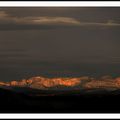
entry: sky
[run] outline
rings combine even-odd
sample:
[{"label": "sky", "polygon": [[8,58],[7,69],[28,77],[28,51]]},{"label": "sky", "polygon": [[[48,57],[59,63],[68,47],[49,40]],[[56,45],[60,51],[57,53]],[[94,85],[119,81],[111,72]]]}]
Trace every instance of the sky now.
[{"label": "sky", "polygon": [[120,70],[119,71],[120,65],[120,39],[120,8],[115,8],[111,7],[107,8],[100,7],[102,8],[93,7],[95,8],[81,7],[50,7],[52,8],[47,7],[41,8],[43,7],[19,8],[0,8],[0,80],[7,81],[13,80],[17,80],[28,77],[37,76],[37,75],[44,76],[81,76],[88,75],[92,76],[107,75],[119,76]]}]

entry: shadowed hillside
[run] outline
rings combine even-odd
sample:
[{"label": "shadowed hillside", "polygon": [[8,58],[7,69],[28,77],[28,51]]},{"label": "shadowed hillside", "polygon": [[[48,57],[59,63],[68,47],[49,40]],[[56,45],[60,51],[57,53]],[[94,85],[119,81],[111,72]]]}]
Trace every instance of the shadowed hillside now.
[{"label": "shadowed hillside", "polygon": [[[80,113],[88,112],[89,113],[96,112],[94,113],[105,112],[120,112],[120,103],[119,105],[120,97],[120,90],[110,91],[94,89],[95,90],[84,91],[80,92],[76,90],[71,92],[72,91],[62,91],[63,94],[60,94],[60,93],[56,91],[52,91],[52,90],[47,93],[47,91],[41,90],[37,90],[28,88],[24,88],[24,93],[19,91],[23,91],[19,89],[21,88],[14,88],[17,89],[16,92],[10,90],[6,90],[2,88],[1,90],[0,88],[0,104],[1,102],[0,109],[1,107],[0,112],[2,113],[6,112],[11,113],[15,112],[16,113],[70,113],[68,112],[73,113],[75,112]],[[30,92],[33,91],[33,93],[37,93],[44,94],[44,96],[38,96],[30,95],[29,92]],[[51,95],[51,93],[53,94],[55,95]]]}]

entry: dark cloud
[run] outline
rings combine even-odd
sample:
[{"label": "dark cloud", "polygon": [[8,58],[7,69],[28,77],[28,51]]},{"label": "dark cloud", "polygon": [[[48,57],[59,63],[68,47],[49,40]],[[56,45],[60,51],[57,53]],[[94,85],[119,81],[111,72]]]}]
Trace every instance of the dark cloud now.
[{"label": "dark cloud", "polygon": [[79,25],[79,21],[73,18],[67,17],[59,17],[61,16],[55,17],[44,16],[34,17],[20,17],[22,18],[18,17],[12,16],[7,13],[4,11],[0,11],[0,29],[3,30],[15,30],[19,29],[19,30],[23,29],[27,30],[26,29],[30,30],[31,29],[47,29],[52,28],[50,29],[55,28],[61,26],[72,26],[72,25],[74,26]]},{"label": "dark cloud", "polygon": [[44,8],[40,7],[38,8],[0,8],[0,79],[4,81],[9,81],[14,79],[18,80],[30,76],[35,76],[39,75],[48,76],[83,76],[81,75],[94,76],[108,74],[115,76],[119,76],[120,60],[120,39],[120,13],[119,15],[120,8],[73,8],[58,8],[60,7],[52,8]]},{"label": "dark cloud", "polygon": [[120,26],[119,22],[117,22],[113,20],[107,20],[107,22],[88,22],[82,21],[82,22],[77,18],[72,17],[56,16],[51,16],[53,17],[46,15],[48,16],[27,16],[23,17],[13,16],[5,11],[0,11],[0,30],[23,30],[40,29],[44,29],[42,30],[48,29],[52,29],[64,27],[87,27],[85,26],[89,27],[90,26],[95,27],[93,26],[98,27],[118,27]]}]

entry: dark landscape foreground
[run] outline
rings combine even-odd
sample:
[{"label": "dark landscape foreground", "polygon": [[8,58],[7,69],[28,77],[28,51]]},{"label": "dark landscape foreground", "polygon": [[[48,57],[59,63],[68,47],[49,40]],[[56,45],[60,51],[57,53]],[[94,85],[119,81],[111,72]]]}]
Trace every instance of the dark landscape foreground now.
[{"label": "dark landscape foreground", "polygon": [[[69,92],[71,91],[62,92],[54,91],[49,91],[47,94],[47,91],[33,90],[31,90],[38,94],[38,92],[42,95],[32,95],[28,94],[30,90],[26,89],[28,88],[23,88],[27,91],[26,93],[20,92],[16,92],[9,90],[1,88],[0,89],[0,113],[110,113],[108,112],[112,113],[116,112],[119,113],[120,111],[120,90],[111,91],[101,90],[90,90],[86,92],[84,91],[80,92],[76,90],[76,91]],[[19,88],[18,91],[20,91]]]}]

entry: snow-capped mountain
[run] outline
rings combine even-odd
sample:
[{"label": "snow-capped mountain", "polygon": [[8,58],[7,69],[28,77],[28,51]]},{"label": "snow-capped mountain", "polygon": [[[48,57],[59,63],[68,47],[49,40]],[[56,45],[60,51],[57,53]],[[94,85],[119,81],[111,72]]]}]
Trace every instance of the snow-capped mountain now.
[{"label": "snow-capped mountain", "polygon": [[118,88],[116,89],[120,88],[120,77],[114,78],[108,76],[99,78],[100,79],[97,79],[85,76],[83,77],[67,77],[53,78],[49,78],[38,76],[36,77],[32,77],[28,79],[23,79],[19,81],[14,81],[16,80],[9,82],[0,82],[0,86],[3,87],[3,86],[6,87],[27,87],[31,88],[44,90],[45,89],[56,88],[54,89],[71,88],[76,87],[76,88],[80,87],[86,89],[103,88]]}]

